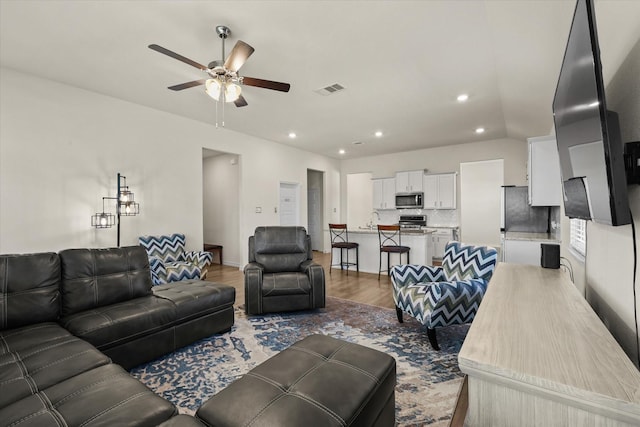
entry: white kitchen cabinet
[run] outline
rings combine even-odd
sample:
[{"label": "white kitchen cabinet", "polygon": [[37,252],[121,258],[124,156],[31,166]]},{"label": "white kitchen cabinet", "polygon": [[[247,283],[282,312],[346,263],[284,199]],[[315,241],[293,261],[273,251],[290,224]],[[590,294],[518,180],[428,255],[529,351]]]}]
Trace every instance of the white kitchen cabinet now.
[{"label": "white kitchen cabinet", "polygon": [[446,245],[449,241],[453,240],[453,230],[444,228],[442,229],[436,229],[432,235],[432,252],[434,258],[442,259],[444,255],[445,251]]},{"label": "white kitchen cabinet", "polygon": [[503,258],[504,262],[520,264],[536,265],[540,266],[541,250],[541,243],[546,243],[541,241],[523,240],[511,240],[505,239],[503,246]]},{"label": "white kitchen cabinet", "polygon": [[373,191],[373,209],[395,209],[395,178],[384,178],[380,179],[372,179]]},{"label": "white kitchen cabinet", "polygon": [[417,171],[409,171],[397,172],[395,178],[395,189],[397,193],[406,193],[423,192],[423,179],[424,173],[422,169]]},{"label": "white kitchen cabinet", "polygon": [[532,206],[560,206],[562,194],[561,178],[559,160],[555,136],[546,136],[542,137],[528,138],[528,176],[529,204]]},{"label": "white kitchen cabinet", "polygon": [[424,175],[423,183],[424,199],[424,209],[456,209],[456,173],[447,173],[445,174],[434,174]]}]

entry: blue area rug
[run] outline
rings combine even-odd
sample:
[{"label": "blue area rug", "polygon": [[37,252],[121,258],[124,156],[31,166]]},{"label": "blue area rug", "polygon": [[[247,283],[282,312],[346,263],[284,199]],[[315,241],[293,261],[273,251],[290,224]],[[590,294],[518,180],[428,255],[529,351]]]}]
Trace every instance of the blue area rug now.
[{"label": "blue area rug", "polygon": [[392,355],[397,361],[396,420],[399,426],[446,426],[451,417],[462,376],[458,368],[457,356],[468,329],[467,325],[455,326],[438,329],[438,340],[442,351],[436,352],[429,345],[425,329],[416,321],[406,315],[403,325],[397,321],[395,310],[382,308],[329,297],[326,308],[312,311],[247,317],[242,310],[236,309],[236,320],[231,332],[206,338],[159,359],[131,370],[131,374],[156,392],[175,404],[181,413],[193,414],[202,403],[258,364],[306,336],[319,333],[367,346]]}]

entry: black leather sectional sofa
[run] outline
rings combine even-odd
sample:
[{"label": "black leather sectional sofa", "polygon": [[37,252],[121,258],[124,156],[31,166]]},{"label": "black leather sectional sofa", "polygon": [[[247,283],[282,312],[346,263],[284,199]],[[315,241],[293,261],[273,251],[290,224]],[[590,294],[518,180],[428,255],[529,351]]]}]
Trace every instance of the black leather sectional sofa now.
[{"label": "black leather sectional sofa", "polygon": [[199,425],[198,421],[190,417],[178,416],[174,405],[150,391],[147,387],[129,375],[125,369],[153,359],[206,336],[229,330],[234,322],[233,306],[235,299],[235,288],[197,280],[152,287],[147,254],[141,246],[113,249],[76,249],[59,252],[22,255],[0,255],[0,426],[62,426],[131,425],[148,426]]}]

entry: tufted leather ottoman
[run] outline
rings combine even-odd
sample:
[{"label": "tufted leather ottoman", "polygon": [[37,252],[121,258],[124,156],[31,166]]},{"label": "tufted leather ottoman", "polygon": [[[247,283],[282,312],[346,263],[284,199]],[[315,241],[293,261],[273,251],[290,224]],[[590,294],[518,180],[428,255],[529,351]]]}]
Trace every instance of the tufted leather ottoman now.
[{"label": "tufted leather ottoman", "polygon": [[259,365],[210,399],[197,412],[196,417],[209,426],[223,427],[232,426],[302,426],[306,427],[353,426],[393,426],[395,422],[395,403],[396,365],[393,357],[373,349],[322,335],[312,335],[300,341]]}]

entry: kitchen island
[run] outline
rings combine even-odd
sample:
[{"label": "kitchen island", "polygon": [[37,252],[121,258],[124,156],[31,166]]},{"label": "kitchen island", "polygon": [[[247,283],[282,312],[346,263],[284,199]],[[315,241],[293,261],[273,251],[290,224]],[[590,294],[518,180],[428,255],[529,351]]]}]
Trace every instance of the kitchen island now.
[{"label": "kitchen island", "polygon": [[[349,239],[350,242],[354,242],[359,244],[359,271],[364,272],[377,274],[379,267],[379,260],[380,246],[377,229],[361,228],[348,229]],[[411,264],[432,265],[432,244],[431,237],[433,230],[429,229],[402,231],[402,245],[407,246],[411,248],[409,259]],[[400,263],[398,254],[391,254],[391,265],[396,265]],[[386,270],[381,273],[386,275],[387,259],[386,254],[383,254],[382,264],[382,268]],[[340,255],[339,250],[335,250],[334,255],[334,263],[337,263]],[[349,255],[350,262],[355,259],[355,251],[351,251]],[[402,255],[402,263],[406,265],[406,255]],[[339,266],[332,267],[339,269]]]}]

